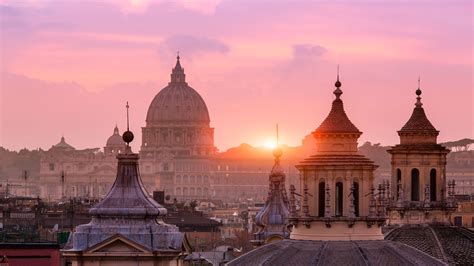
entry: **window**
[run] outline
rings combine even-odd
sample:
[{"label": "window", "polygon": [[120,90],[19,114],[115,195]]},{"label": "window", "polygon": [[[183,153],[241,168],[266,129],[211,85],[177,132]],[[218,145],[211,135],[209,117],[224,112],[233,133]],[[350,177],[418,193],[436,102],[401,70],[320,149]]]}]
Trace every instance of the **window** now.
[{"label": "window", "polygon": [[354,192],[353,190],[354,196],[353,194],[354,198],[355,214],[356,217],[359,217],[359,184],[358,182],[354,182]]},{"label": "window", "polygon": [[50,163],[49,165],[49,169],[50,171],[54,171],[55,169],[55,164],[54,163]]},{"label": "window", "polygon": [[411,201],[418,201],[420,200],[419,193],[419,170],[415,168],[411,170]]},{"label": "window", "polygon": [[397,185],[396,183],[397,191],[396,189],[397,194],[394,196],[398,199],[399,192],[401,188],[401,178],[402,174],[400,169],[397,169]]},{"label": "window", "polygon": [[343,212],[343,186],[342,182],[338,182],[336,183],[335,204],[335,216],[342,216]]},{"label": "window", "polygon": [[436,201],[436,187],[437,189],[436,180],[436,169],[431,169],[430,174],[430,201]]},{"label": "window", "polygon": [[318,199],[318,216],[320,217],[324,217],[325,211],[325,182],[321,182],[319,183],[319,187],[318,194],[319,192]]},{"label": "window", "polygon": [[168,163],[164,163],[163,166],[163,171],[169,171],[169,167]]}]

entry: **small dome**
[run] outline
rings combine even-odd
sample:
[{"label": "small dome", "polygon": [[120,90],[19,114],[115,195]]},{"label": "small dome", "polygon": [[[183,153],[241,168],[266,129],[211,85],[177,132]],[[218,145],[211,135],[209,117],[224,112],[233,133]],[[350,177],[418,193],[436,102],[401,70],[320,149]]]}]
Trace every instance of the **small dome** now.
[{"label": "small dome", "polygon": [[207,107],[203,99],[198,92],[189,86],[185,81],[185,77],[184,70],[181,66],[178,58],[176,65],[171,74],[171,82],[156,95],[150,105],[148,110],[146,119],[147,125],[158,125],[169,122],[187,122],[210,123],[210,119]]},{"label": "small dome", "polygon": [[52,146],[51,150],[52,149],[56,149],[67,150],[75,150],[75,148],[67,143],[66,142],[64,137],[61,137],[61,141],[57,144]]},{"label": "small dome", "polygon": [[106,143],[106,146],[124,146],[125,144],[125,143],[119,133],[118,127],[116,126],[114,130],[114,131],[113,135],[109,137]]}]

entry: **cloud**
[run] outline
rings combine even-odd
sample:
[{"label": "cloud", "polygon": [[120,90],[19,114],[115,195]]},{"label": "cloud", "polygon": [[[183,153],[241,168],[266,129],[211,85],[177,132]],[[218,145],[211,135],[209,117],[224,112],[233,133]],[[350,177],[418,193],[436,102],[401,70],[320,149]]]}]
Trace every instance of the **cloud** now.
[{"label": "cloud", "polygon": [[215,39],[204,37],[198,37],[186,35],[178,35],[180,36],[175,36],[165,39],[159,46],[159,52],[160,56],[166,58],[172,55],[174,56],[178,50],[183,56],[191,59],[195,57],[203,54],[214,53],[220,53],[224,54],[230,51],[229,47],[225,44]]},{"label": "cloud", "polygon": [[293,56],[295,59],[304,58],[311,58],[320,57],[327,52],[327,49],[319,45],[303,44],[295,44],[297,45],[293,45]]}]

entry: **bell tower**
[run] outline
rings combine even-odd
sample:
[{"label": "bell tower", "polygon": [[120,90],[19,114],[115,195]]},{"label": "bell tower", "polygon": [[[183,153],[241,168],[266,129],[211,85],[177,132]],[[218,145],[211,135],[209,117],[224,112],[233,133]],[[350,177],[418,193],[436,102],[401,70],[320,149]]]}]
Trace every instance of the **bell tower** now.
[{"label": "bell tower", "polygon": [[411,116],[404,126],[398,132],[400,143],[390,149],[392,170],[391,189],[392,199],[388,208],[389,214],[389,224],[417,224],[424,223],[449,224],[449,213],[455,210],[454,197],[454,183],[447,184],[446,175],[446,157],[450,150],[438,144],[437,139],[439,132],[428,119],[422,106],[421,99],[422,92],[418,83],[418,89],[416,90],[417,100]]}]

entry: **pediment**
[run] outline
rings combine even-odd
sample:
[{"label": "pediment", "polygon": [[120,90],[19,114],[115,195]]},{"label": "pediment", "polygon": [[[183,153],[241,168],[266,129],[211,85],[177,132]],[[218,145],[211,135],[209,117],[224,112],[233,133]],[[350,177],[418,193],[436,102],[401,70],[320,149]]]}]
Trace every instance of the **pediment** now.
[{"label": "pediment", "polygon": [[147,248],[124,237],[120,235],[116,235],[95,245],[91,247],[87,250],[85,252],[90,254],[91,253],[136,253],[150,253],[151,251]]}]

